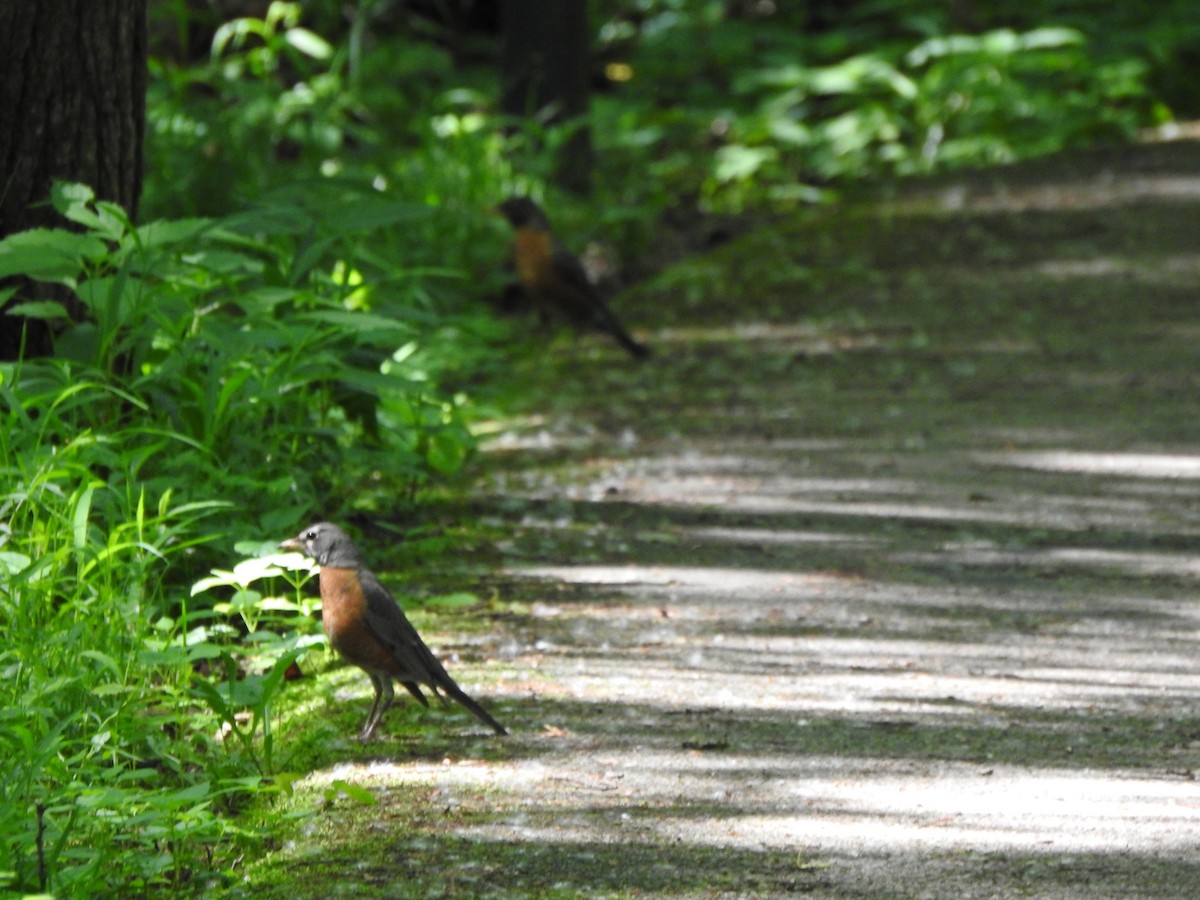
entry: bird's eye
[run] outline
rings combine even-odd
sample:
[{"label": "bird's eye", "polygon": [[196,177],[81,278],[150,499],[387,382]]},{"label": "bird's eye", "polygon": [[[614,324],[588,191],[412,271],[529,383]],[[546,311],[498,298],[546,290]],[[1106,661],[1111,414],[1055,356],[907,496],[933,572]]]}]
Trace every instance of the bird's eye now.
[{"label": "bird's eye", "polygon": [[309,531],[305,533],[304,538],[307,541],[315,540],[317,536],[317,532],[315,529]]}]

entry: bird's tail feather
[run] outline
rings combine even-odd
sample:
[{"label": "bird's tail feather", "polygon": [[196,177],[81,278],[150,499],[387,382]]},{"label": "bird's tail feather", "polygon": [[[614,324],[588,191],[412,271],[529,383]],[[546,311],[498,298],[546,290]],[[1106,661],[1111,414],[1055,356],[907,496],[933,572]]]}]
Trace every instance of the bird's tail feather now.
[{"label": "bird's tail feather", "polygon": [[428,707],[429,703],[417,683],[412,681],[402,681],[401,684],[414,698],[424,706]]},{"label": "bird's tail feather", "polygon": [[637,359],[644,359],[652,353],[647,346],[638,342],[631,336],[612,312],[604,306],[600,306],[598,310],[600,317],[599,323],[603,330],[610,335],[628,352]]},{"label": "bird's tail feather", "polygon": [[504,735],[508,733],[506,729],[477,702],[472,698],[455,683],[451,680],[446,683],[438,685],[445,693],[469,711],[479,720],[493,729],[497,735]]}]

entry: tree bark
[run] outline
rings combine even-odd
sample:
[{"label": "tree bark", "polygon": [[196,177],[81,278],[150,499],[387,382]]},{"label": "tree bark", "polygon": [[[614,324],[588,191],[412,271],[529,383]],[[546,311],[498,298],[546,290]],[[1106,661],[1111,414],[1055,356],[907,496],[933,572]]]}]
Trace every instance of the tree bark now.
[{"label": "tree bark", "polygon": [[[0,0],[0,193],[0,237],[29,228],[62,225],[62,221],[46,203],[53,180],[79,181],[90,185],[101,198],[117,202],[135,217],[142,183],[146,81],[146,0]],[[20,349],[22,324],[29,325],[26,355],[51,353],[51,337],[41,322],[28,322],[6,315],[0,321],[0,359],[15,359]]]},{"label": "tree bark", "polygon": [[574,129],[564,143],[558,163],[558,181],[568,189],[581,193],[590,189],[592,156],[590,133],[584,124],[572,121],[586,116],[589,103],[589,38],[586,0],[503,0],[501,5],[502,39],[502,111],[516,119],[542,115],[550,122],[569,124]]}]

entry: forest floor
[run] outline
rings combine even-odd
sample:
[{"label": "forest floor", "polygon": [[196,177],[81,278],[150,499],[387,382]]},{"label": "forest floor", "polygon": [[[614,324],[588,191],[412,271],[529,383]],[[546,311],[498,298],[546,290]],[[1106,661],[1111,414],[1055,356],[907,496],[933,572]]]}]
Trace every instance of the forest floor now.
[{"label": "forest floor", "polygon": [[[635,364],[599,336],[558,337],[546,353],[517,363],[507,377],[526,414],[489,441],[474,486],[435,512],[443,522],[478,521],[481,535],[443,587],[479,593],[484,607],[436,619],[430,639],[461,683],[512,729],[498,740],[462,714],[397,707],[370,746],[350,739],[369,702],[369,683],[353,669],[338,670],[318,711],[330,719],[320,763],[298,786],[297,810],[325,795],[240,887],[255,896],[503,897],[1164,898],[1200,896],[1200,414],[1200,145],[1151,145],[920,182],[752,231],[707,254],[683,260],[613,301],[656,354]],[[369,789],[374,805],[336,794],[337,780]]]}]

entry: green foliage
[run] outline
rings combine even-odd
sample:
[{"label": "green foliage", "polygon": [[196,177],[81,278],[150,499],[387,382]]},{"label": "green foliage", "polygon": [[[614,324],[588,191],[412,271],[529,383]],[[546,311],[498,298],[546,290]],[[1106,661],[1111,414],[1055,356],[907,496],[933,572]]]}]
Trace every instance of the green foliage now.
[{"label": "green foliage", "polygon": [[109,402],[111,392],[96,382],[40,384],[38,393],[20,393],[9,367],[0,386],[4,421],[1,433],[6,491],[0,499],[5,541],[0,570],[0,624],[6,639],[0,658],[0,738],[7,762],[0,777],[0,867],[8,890],[54,892],[64,896],[94,895],[102,885],[180,884],[198,855],[233,835],[213,809],[243,789],[244,782],[209,779],[214,766],[197,767],[197,749],[212,744],[186,698],[187,668],[161,666],[143,655],[142,634],[162,609],[161,577],[169,563],[193,549],[199,528],[222,504],[176,504],[170,492],[152,498],[108,484],[93,473],[99,461],[117,457],[109,441],[132,436],[130,430],[102,438],[73,428],[81,409]]},{"label": "green foliage", "polygon": [[146,205],[172,215],[139,224],[82,185],[60,185],[51,199],[68,227],[15,234],[0,242],[0,277],[24,276],[56,290],[15,297],[14,313],[54,325],[56,358],[1,365],[0,622],[7,639],[1,655],[0,744],[18,761],[0,776],[0,889],[77,896],[193,891],[223,876],[256,837],[231,817],[249,797],[288,787],[274,712],[289,666],[315,642],[313,608],[283,557],[252,560],[185,588],[240,537],[288,535],[317,511],[334,518],[363,503],[393,511],[423,485],[456,475],[472,458],[471,400],[441,384],[473,377],[506,331],[458,295],[472,264],[469,242],[494,230],[481,208],[500,194],[493,166],[501,143],[481,130],[466,94],[447,98],[425,121],[426,142],[401,165],[383,153],[354,156],[346,147],[383,147],[390,128],[368,117],[348,85],[372,71],[379,57],[353,59],[299,25],[297,5],[273,4],[263,20],[240,20],[219,31],[213,58],[194,70],[156,64]]},{"label": "green foliage", "polygon": [[82,895],[180,885],[217,874],[247,839],[226,815],[242,798],[280,785],[270,707],[289,665],[315,640],[310,607],[293,579],[291,601],[257,592],[249,583],[286,572],[276,560],[218,577],[239,588],[228,600],[179,591],[180,573],[212,553],[203,546],[239,534],[288,535],[321,504],[356,478],[368,477],[404,497],[432,478],[453,475],[468,461],[473,443],[463,417],[467,401],[437,399],[435,359],[417,367],[421,334],[435,328],[416,279],[377,264],[362,248],[362,235],[419,219],[425,212],[347,184],[325,185],[326,214],[283,197],[227,218],[162,220],[135,227],[122,210],[75,184],[58,187],[54,203],[81,231],[39,230],[0,240],[0,270],[56,284],[87,312],[87,320],[72,319],[58,299],[23,303],[18,312],[59,323],[59,358],[0,365],[0,448],[4,462],[0,513],[0,626],[6,635],[0,739],[20,761],[0,779],[0,869],[11,888]]},{"label": "green foliage", "polygon": [[[826,200],[856,180],[988,164],[1102,142],[1127,140],[1139,130],[1200,109],[1192,68],[1197,27],[1190,6],[1180,0],[1161,4],[1097,7],[1047,0],[1018,7],[999,3],[935,4],[922,0],[880,0],[851,4],[680,2],[676,0],[608,0],[593,5],[598,36],[597,53],[611,79],[608,90],[594,95],[591,131],[599,150],[598,203],[582,220],[606,222],[597,232],[647,240],[646,220],[662,209],[738,210],[750,206],[789,206]],[[622,217],[613,211],[622,207],[637,211]]]},{"label": "green foliage", "polygon": [[501,196],[512,173],[504,159],[505,143],[483,115],[492,78],[482,70],[471,76],[456,72],[450,54],[432,44],[413,40],[410,35],[373,28],[378,11],[389,4],[365,2],[346,9],[351,22],[342,42],[332,43],[300,26],[301,4],[275,1],[262,19],[241,18],[219,29],[210,58],[196,65],[153,59],[148,111],[147,153],[155,176],[147,182],[145,204],[156,213],[174,216],[225,213],[241,204],[258,202],[265,191],[300,180],[345,177],[360,180],[395,198],[438,210],[386,248],[396,263],[461,271],[467,239],[489,230],[479,214]]},{"label": "green foliage", "polygon": [[[165,488],[186,482],[189,496],[239,498],[239,517],[266,533],[289,533],[321,499],[363,433],[382,447],[391,441],[404,452],[388,463],[389,483],[410,491],[433,475],[454,474],[470,455],[471,439],[457,406],[429,400],[430,374],[417,377],[392,363],[394,355],[408,352],[433,317],[422,305],[418,281],[391,270],[392,284],[365,282],[358,266],[371,264],[361,251],[361,235],[424,215],[422,209],[383,199],[350,185],[326,186],[326,215],[279,195],[273,203],[223,219],[167,220],[134,228],[121,211],[78,186],[61,187],[56,199],[65,216],[89,229],[81,234],[59,231],[27,232],[0,242],[0,269],[54,281],[68,288],[90,317],[64,326],[58,339],[59,360],[22,366],[15,389],[90,379],[107,387],[102,399],[79,408],[78,427],[104,430],[135,420],[139,428],[104,465],[119,483]],[[61,319],[67,314],[59,304],[42,301],[17,307],[28,316]],[[433,405],[443,413],[436,421],[412,415],[412,409]]]},{"label": "green foliage", "polygon": [[933,37],[910,49],[898,63],[874,54],[851,57],[832,66],[810,67],[792,64],[756,71],[734,83],[739,95],[763,97],[755,114],[742,118],[730,132],[734,142],[721,149],[749,162],[739,166],[717,166],[710,189],[746,181],[767,166],[775,167],[773,182],[805,166],[821,181],[877,170],[906,174],[957,165],[1006,162],[1051,151],[1090,139],[1131,133],[1138,123],[1139,68],[1132,62],[1100,67],[1087,57],[1083,35],[1070,29],[1045,28],[1021,34],[1002,29],[979,36]]},{"label": "green foliage", "polygon": [[[200,525],[226,509],[217,503],[174,504],[168,492],[151,505],[144,493],[132,496],[86,474],[94,445],[86,440],[57,446],[54,454],[38,454],[37,440],[11,442],[29,431],[18,427],[22,412],[6,384],[5,482],[26,486],[0,499],[7,540],[0,562],[0,622],[7,639],[0,657],[0,740],[10,761],[0,777],[0,865],[5,889],[85,896],[201,884],[231,864],[240,847],[253,838],[226,816],[242,798],[289,783],[275,771],[269,707],[289,663],[319,637],[282,632],[301,624],[312,630],[307,606],[284,558],[260,563],[252,579],[243,570],[206,586],[282,575],[292,586],[294,600],[259,598],[251,635],[245,638],[246,598],[193,611],[175,605],[161,578],[166,563],[189,554]],[[78,402],[105,400],[98,386],[64,388],[62,403],[39,406],[38,439],[55,440]],[[262,640],[265,623],[281,629]],[[125,520],[106,532],[104,520]]]},{"label": "green foliage", "polygon": [[[296,3],[271,2],[263,19],[241,18],[221,25],[214,38],[211,59],[202,66],[176,67],[159,58],[151,61],[152,79],[148,107],[150,128],[146,147],[155,177],[147,182],[147,202],[153,207],[162,206],[175,214],[221,214],[254,197],[261,185],[272,183],[272,170],[282,159],[314,166],[346,142],[354,113],[353,101],[343,96],[335,49],[320,37],[299,26],[300,6]],[[159,193],[169,192],[170,204]]]},{"label": "green foliage", "polygon": [[[249,761],[262,774],[276,774],[270,704],[282,687],[287,673],[308,648],[324,640],[315,634],[312,614],[321,604],[305,598],[301,587],[316,572],[315,567],[297,553],[248,558],[229,571],[217,570],[191,587],[192,597],[223,588],[234,589],[229,599],[202,606],[199,615],[183,616],[177,621],[160,621],[158,631],[164,634],[154,647],[159,654],[185,653],[188,660],[207,660],[224,675],[223,683],[198,678],[194,684],[195,695],[204,702],[220,722],[226,736],[234,738]],[[288,582],[292,596],[279,596],[275,591],[277,578]],[[232,628],[228,623],[236,618],[243,628]],[[255,587],[258,582],[265,582],[266,594]]]},{"label": "green foliage", "polygon": [[992,4],[970,4],[972,31],[949,19],[947,7],[913,0],[887,0],[811,10],[807,4],[680,4],[670,0],[646,0],[635,5],[610,3],[599,30],[605,55],[622,60],[623,72],[614,93],[597,98],[594,127],[611,178],[626,179],[634,170],[652,176],[639,190],[665,190],[666,197],[650,196],[651,202],[672,203],[682,194],[702,206],[737,209],[748,204],[810,202],[824,198],[826,188],[867,176],[906,174],[1007,161],[1104,140],[1124,139],[1169,112],[1153,98],[1154,67],[1164,64],[1163,41],[1181,48],[1195,28],[1179,3],[1157,7],[1148,21],[1132,22],[1127,9],[1077,12],[1074,5],[1049,2],[1018,11]]}]

